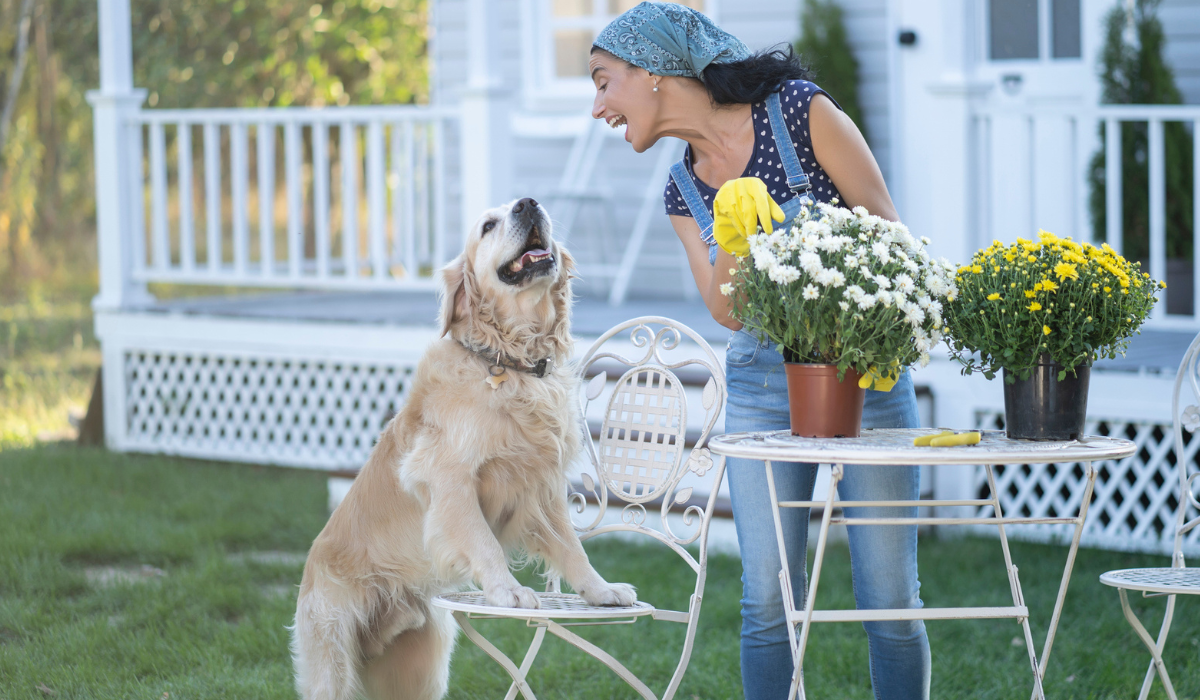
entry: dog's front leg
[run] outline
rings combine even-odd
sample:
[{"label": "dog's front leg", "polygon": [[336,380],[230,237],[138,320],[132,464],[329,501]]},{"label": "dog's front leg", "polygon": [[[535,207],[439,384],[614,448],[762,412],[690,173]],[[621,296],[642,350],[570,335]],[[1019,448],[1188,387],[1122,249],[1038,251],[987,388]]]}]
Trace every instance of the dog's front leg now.
[{"label": "dog's front leg", "polygon": [[425,521],[425,539],[427,548],[439,569],[443,571],[460,571],[465,569],[480,586],[490,605],[503,607],[538,608],[539,603],[533,590],[520,584],[511,573],[503,549],[488,524],[480,508],[479,494],[469,476],[444,474],[429,485],[430,502]]},{"label": "dog's front leg", "polygon": [[543,507],[550,532],[539,532],[530,544],[531,551],[544,557],[555,570],[559,572],[571,587],[591,605],[604,606],[629,606],[637,601],[636,592],[631,585],[623,583],[610,584],[593,568],[571,521],[566,500],[551,495],[546,498]]}]

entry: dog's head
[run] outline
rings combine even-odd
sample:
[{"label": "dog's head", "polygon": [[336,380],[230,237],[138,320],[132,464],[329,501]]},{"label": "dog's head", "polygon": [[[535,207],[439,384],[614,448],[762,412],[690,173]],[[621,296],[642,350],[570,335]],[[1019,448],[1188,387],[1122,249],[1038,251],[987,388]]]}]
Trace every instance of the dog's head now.
[{"label": "dog's head", "polygon": [[[478,329],[481,325],[494,327],[505,337],[518,330],[546,333],[546,324],[567,324],[570,299],[569,283],[573,262],[567,251],[552,238],[552,224],[544,208],[531,198],[522,198],[487,211],[475,222],[467,236],[463,252],[442,270],[445,292],[442,301],[442,331],[459,337],[458,330]],[[475,338],[476,342],[488,341],[488,346],[498,348],[496,338]]]}]

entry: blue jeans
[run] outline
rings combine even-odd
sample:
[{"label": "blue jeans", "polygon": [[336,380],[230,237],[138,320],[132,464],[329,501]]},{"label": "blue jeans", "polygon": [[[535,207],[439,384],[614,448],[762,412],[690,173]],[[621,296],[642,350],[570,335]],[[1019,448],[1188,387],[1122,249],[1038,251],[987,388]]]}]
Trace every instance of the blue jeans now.
[{"label": "blue jeans", "polygon": [[[764,465],[757,460],[729,459],[726,470],[743,566],[741,667],[746,700],[786,699],[793,667],[779,581],[781,567]],[[848,530],[855,598],[858,609],[921,608],[917,570],[917,526],[908,526],[850,526]],[[725,425],[728,432],[778,430],[790,428],[784,361],[771,343],[760,343],[746,331],[732,333],[726,355],[728,394]],[[925,699],[929,698],[930,652],[923,621],[863,622],[868,637],[871,678],[876,700]],[[847,465],[837,491],[843,500],[916,499],[919,495],[919,467]],[[911,376],[906,371],[891,392],[866,391],[862,427],[920,427]],[[784,508],[781,515],[796,607],[803,610],[809,509]],[[772,463],[778,496],[783,500],[811,500],[817,469],[816,464]],[[916,517],[916,507],[846,508],[847,517]]]}]

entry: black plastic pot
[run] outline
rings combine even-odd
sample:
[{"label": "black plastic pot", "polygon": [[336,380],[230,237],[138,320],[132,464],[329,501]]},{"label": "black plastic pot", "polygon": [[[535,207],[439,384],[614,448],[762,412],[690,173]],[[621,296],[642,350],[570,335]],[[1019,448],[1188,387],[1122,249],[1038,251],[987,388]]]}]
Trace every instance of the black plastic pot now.
[{"label": "black plastic pot", "polygon": [[1074,376],[1069,372],[1061,382],[1057,379],[1062,367],[1046,355],[1042,355],[1027,380],[1018,379],[1012,384],[1007,382],[1008,369],[1004,370],[1005,380],[1004,391],[1006,432],[1009,438],[1048,441],[1078,439],[1083,433],[1086,416],[1090,365],[1077,365]]}]

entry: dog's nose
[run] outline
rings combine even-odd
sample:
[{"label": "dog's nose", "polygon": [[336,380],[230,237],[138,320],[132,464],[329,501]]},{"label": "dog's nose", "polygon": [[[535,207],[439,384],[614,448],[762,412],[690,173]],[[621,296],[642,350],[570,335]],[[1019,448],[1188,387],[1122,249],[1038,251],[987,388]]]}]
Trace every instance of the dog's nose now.
[{"label": "dog's nose", "polygon": [[[513,207],[512,212],[517,214],[526,213],[527,216],[532,214],[537,209],[538,204],[533,198],[521,198]],[[529,211],[525,213],[525,211],[528,207]]]}]

